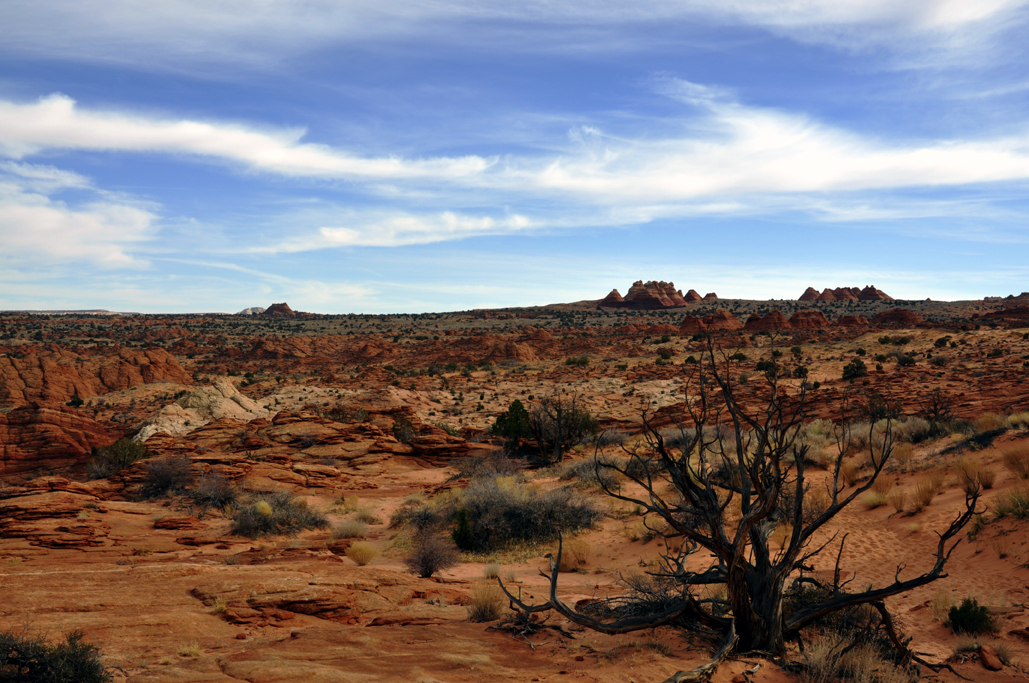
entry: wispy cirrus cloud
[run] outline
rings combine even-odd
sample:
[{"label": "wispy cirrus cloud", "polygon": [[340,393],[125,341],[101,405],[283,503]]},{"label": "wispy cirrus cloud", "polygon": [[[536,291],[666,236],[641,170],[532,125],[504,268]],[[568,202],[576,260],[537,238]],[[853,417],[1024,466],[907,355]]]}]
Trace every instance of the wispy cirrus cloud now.
[{"label": "wispy cirrus cloud", "polygon": [[875,44],[897,52],[922,49],[931,42],[957,51],[982,46],[992,35],[1025,18],[1026,0],[643,0],[629,4],[618,0],[568,0],[558,3],[541,0],[513,3],[496,0],[401,0],[385,3],[362,0],[343,3],[332,0],[274,0],[257,4],[243,0],[172,0],[144,5],[127,0],[59,0],[45,3],[11,0],[5,4],[6,35],[4,51],[42,56],[132,62],[140,68],[167,69],[171,62],[264,64],[332,44],[368,44],[394,39],[473,45],[498,45],[521,50],[560,50],[562,45],[578,50],[642,49],[649,43],[643,31],[633,38],[631,30],[679,22],[762,28],[799,40],[854,45]]},{"label": "wispy cirrus cloud", "polygon": [[304,130],[262,130],[255,126],[222,122],[214,123],[184,119],[162,119],[110,111],[81,109],[69,96],[54,94],[30,103],[0,101],[0,154],[18,159],[43,151],[152,152],[194,156],[237,164],[250,171],[319,178],[452,178],[478,173],[489,166],[489,160],[477,157],[406,160],[395,158],[362,158],[325,145],[301,142]]}]

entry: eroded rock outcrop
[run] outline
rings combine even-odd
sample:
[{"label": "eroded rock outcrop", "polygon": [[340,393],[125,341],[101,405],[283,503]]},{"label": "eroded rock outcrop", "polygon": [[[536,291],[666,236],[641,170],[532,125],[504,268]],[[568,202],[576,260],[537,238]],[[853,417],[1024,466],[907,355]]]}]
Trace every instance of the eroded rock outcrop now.
[{"label": "eroded rock outcrop", "polygon": [[0,478],[9,483],[24,479],[39,471],[62,471],[81,467],[89,460],[92,448],[110,445],[120,436],[101,425],[81,411],[64,406],[33,403],[0,414]]},{"label": "eroded rock outcrop", "polygon": [[135,439],[144,442],[159,431],[172,435],[180,435],[188,433],[215,420],[228,419],[240,422],[249,422],[260,417],[266,417],[271,414],[266,408],[239,392],[228,378],[218,378],[212,386],[202,387],[166,406],[140,424]]},{"label": "eroded rock outcrop", "polygon": [[913,326],[921,322],[921,318],[916,314],[908,309],[898,308],[894,308],[876,314],[871,319],[872,323],[878,325],[903,326]]},{"label": "eroded rock outcrop", "polygon": [[757,314],[751,315],[744,326],[744,332],[752,332],[774,331],[791,328],[791,324],[779,310],[775,309],[763,317]]},{"label": "eroded rock outcrop", "polygon": [[829,322],[825,315],[820,311],[816,310],[802,310],[794,313],[789,319],[790,326],[795,329],[824,329],[829,327]]},{"label": "eroded rock outcrop", "polygon": [[84,399],[145,384],[164,382],[191,384],[192,379],[171,354],[161,348],[143,349],[123,348],[109,355],[83,356],[59,346],[50,346],[21,353],[9,353],[0,357],[0,406],[15,406],[37,401],[65,403],[75,396]]},{"label": "eroded rock outcrop", "polygon": [[[656,310],[681,307],[688,305],[690,301],[690,294],[683,295],[682,291],[676,289],[674,283],[661,281],[650,281],[645,283],[641,280],[637,280],[623,298],[616,288],[599,302],[598,306],[602,308],[622,308],[634,310]],[[690,290],[694,296],[695,291]]]}]

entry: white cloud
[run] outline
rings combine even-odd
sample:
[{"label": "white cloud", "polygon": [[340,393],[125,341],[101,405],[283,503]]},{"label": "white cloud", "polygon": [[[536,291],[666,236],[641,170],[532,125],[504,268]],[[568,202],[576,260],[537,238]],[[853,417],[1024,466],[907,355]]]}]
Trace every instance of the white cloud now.
[{"label": "white cloud", "polygon": [[104,152],[158,152],[197,156],[240,164],[248,170],[295,176],[331,178],[451,178],[480,173],[491,163],[479,157],[403,160],[396,158],[359,158],[323,145],[300,142],[303,130],[267,131],[233,123],[210,123],[185,119],[165,120],[115,112],[82,110],[70,97],[55,94],[27,104],[0,100],[0,154],[17,159],[46,150],[80,150]]},{"label": "white cloud", "polygon": [[101,200],[74,207],[53,199],[42,192],[54,192],[62,189],[88,187],[88,180],[79,175],[50,167],[8,163],[0,165],[0,241],[3,245],[2,259],[33,266],[44,266],[60,263],[85,261],[109,268],[139,267],[145,265],[144,261],[128,253],[129,249],[153,238],[156,231],[154,224],[155,215],[145,209],[130,204]]},{"label": "white cloud", "polygon": [[129,0],[6,0],[3,49],[22,54],[130,62],[134,68],[164,69],[185,63],[264,64],[327,45],[380,43],[391,39],[469,43],[511,49],[558,49],[562,45],[606,50],[646,46],[645,31],[631,37],[632,29],[680,22],[754,26],[806,41],[843,42],[851,45],[872,43],[900,52],[925,48],[926,42],[942,42],[950,49],[976,50],[990,34],[1025,18],[1019,15],[1027,0],[652,0],[627,3],[622,0],[532,0],[516,3],[498,0],[397,0],[387,3],[364,0],[270,0],[256,4],[247,0],[170,0],[143,4]]}]

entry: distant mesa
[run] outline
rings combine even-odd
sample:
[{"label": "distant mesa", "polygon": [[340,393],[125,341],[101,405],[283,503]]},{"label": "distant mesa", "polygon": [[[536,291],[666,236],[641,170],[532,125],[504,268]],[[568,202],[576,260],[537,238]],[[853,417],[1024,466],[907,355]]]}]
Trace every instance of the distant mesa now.
[{"label": "distant mesa", "polygon": [[835,289],[826,288],[820,293],[812,287],[808,287],[800,297],[798,301],[894,301],[893,297],[871,285],[862,289],[857,287],[839,287]]},{"label": "distant mesa", "polygon": [[650,281],[645,283],[641,279],[633,284],[624,297],[614,288],[605,298],[598,303],[598,308],[617,308],[635,310],[655,310],[684,307],[690,304],[704,300],[718,299],[716,294],[710,293],[703,298],[695,290],[691,289],[684,295],[681,289],[676,289],[674,283],[661,281]]},{"label": "distant mesa", "polygon": [[264,317],[296,317],[297,313],[291,309],[287,302],[273,304],[259,314]]},{"label": "distant mesa", "polygon": [[238,315],[249,316],[254,315],[259,315],[265,312],[267,310],[263,307],[249,307],[251,308],[246,308],[235,314]]}]

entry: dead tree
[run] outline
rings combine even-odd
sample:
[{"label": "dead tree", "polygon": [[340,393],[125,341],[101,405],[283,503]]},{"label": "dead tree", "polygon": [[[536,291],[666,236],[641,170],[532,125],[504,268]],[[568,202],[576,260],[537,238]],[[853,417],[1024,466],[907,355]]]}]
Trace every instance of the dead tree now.
[{"label": "dead tree", "polygon": [[[777,379],[784,374],[774,363],[766,368],[764,381],[754,381],[741,388],[734,379],[741,356],[719,349],[709,337],[703,356],[684,381],[686,398],[677,438],[670,439],[652,423],[649,412],[643,412],[643,446],[628,449],[625,465],[596,459],[596,467],[610,467],[638,486],[639,494],[626,487],[604,490],[608,495],[638,506],[649,529],[666,539],[666,550],[651,577],[674,587],[673,598],[650,613],[606,621],[579,613],[563,604],[557,595],[560,561],[551,560],[550,599],[541,605],[527,605],[508,594],[516,608],[530,611],[555,610],[573,622],[605,633],[622,633],[671,623],[720,637],[722,645],[715,663],[734,651],[785,654],[785,643],[799,637],[800,631],[829,614],[868,604],[885,613],[884,599],[945,577],[943,569],[959,540],[955,537],[976,512],[978,488],[967,495],[964,510],[940,533],[933,565],[916,576],[903,578],[904,565],[898,566],[892,583],[853,591],[840,578],[841,539],[833,581],[820,581],[811,575],[813,559],[835,541],[837,535],[815,547],[814,536],[877,480],[889,461],[894,441],[892,425],[896,415],[889,403],[875,398],[868,405],[867,457],[870,477],[847,494],[841,483],[841,469],[851,450],[851,429],[845,404],[837,439],[840,456],[818,484],[809,477],[809,448],[801,438],[805,415],[806,385],[788,392]],[[704,680],[715,669],[708,665],[692,672],[681,672],[669,681]],[[712,558],[701,571],[695,569],[700,552]],[[724,597],[710,597],[710,587],[724,587]],[[784,527],[774,542],[769,537],[780,524]]]}]

